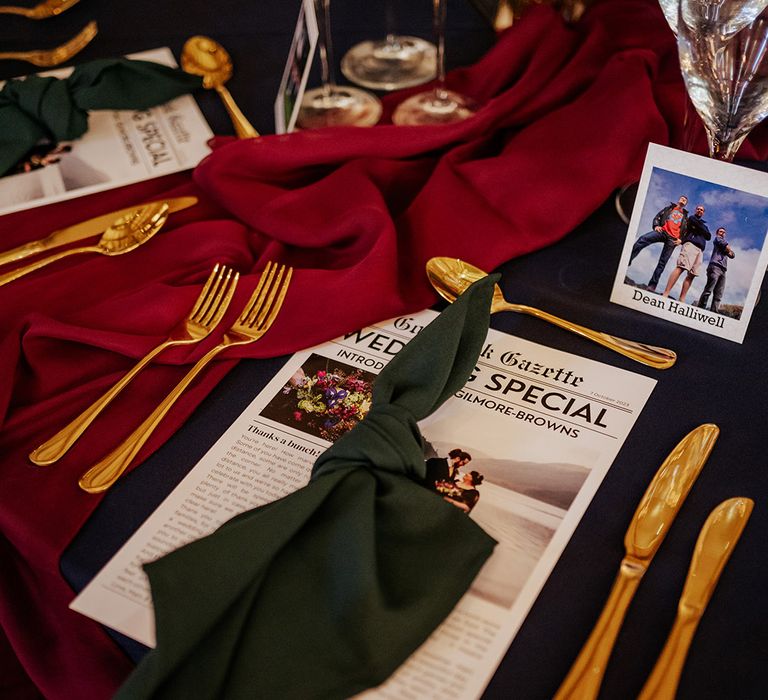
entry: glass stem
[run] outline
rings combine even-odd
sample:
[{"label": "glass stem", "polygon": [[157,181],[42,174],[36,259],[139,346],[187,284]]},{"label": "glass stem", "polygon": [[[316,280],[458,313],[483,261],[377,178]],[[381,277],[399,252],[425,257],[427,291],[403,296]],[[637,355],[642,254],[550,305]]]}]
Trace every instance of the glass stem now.
[{"label": "glass stem", "polygon": [[437,83],[435,89],[435,93],[438,100],[445,101],[448,97],[445,82],[445,33],[446,7],[446,0],[433,0],[433,23],[436,40],[437,52],[436,60],[437,64]]},{"label": "glass stem", "polygon": [[707,130],[707,134],[709,143],[709,157],[728,162],[732,162],[736,154],[746,137],[746,135],[734,140],[725,140],[720,138],[715,134]]},{"label": "glass stem", "polygon": [[394,2],[393,0],[386,0],[385,5],[385,17],[386,39],[386,45],[395,49],[399,48],[398,38],[395,31],[396,27],[395,19]]},{"label": "glass stem", "polygon": [[332,91],[336,84],[335,69],[334,69],[330,19],[330,0],[315,0],[316,13],[318,17],[318,44],[321,62],[321,77],[323,94],[326,99],[330,97]]}]

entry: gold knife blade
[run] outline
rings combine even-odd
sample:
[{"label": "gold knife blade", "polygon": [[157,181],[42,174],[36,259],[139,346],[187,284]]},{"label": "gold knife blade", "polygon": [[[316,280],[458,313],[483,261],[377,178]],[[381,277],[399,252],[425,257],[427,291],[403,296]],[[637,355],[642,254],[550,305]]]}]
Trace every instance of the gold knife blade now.
[{"label": "gold knife blade", "polygon": [[640,695],[637,700],[674,700],[688,651],[699,622],[709,602],[723,570],[750,517],[754,504],[750,498],[738,497],[721,502],[710,514],[700,532],[678,606],[676,619],[660,656]]},{"label": "gold knife blade", "polygon": [[683,438],[667,457],[654,477],[639,504],[625,535],[625,555],[621,563],[618,574],[602,612],[592,632],[555,696],[555,700],[586,700],[597,697],[608,660],[627,609],[640,582],[713,448],[720,429],[714,424],[703,424]]},{"label": "gold knife blade", "polygon": [[[55,248],[101,234],[117,219],[127,215],[136,209],[156,202],[148,202],[138,204],[105,214],[93,218],[53,232],[42,239],[28,243],[7,251],[0,253],[0,265],[16,261]],[[198,198],[191,196],[166,199],[170,214],[190,207],[197,204]]]}]

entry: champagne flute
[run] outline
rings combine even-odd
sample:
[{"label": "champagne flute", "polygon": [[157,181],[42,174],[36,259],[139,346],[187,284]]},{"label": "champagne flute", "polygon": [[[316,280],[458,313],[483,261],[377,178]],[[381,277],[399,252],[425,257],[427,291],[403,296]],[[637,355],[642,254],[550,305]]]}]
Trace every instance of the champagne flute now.
[{"label": "champagne flute", "polygon": [[348,80],[368,88],[388,91],[417,85],[427,82],[435,77],[436,69],[436,46],[418,37],[398,35],[394,30],[395,26],[393,0],[385,0],[387,34],[384,39],[364,41],[352,47],[344,56],[341,63],[342,72]]},{"label": "champagne flute", "polygon": [[302,100],[297,120],[297,127],[305,129],[333,126],[374,126],[378,121],[382,111],[381,103],[375,96],[358,88],[336,85],[330,22],[330,0],[314,0],[318,18],[318,45],[321,62],[321,87],[307,91]]},{"label": "champagne flute", "polygon": [[764,0],[681,0],[678,11],[678,49],[681,69],[689,96],[704,124],[708,137],[710,157],[731,162],[748,133],[768,115],[768,3]]},{"label": "champagne flute", "polygon": [[477,107],[472,99],[447,89],[445,85],[445,34],[446,0],[433,0],[433,18],[437,43],[437,84],[435,88],[408,98],[397,107],[392,116],[393,123],[400,125],[430,125],[451,123],[465,119],[475,114]]}]

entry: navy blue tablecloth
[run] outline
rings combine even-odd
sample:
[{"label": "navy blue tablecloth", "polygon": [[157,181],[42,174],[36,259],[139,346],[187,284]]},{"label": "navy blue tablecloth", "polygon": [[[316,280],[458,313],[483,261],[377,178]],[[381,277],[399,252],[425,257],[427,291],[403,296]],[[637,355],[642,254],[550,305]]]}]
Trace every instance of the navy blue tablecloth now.
[{"label": "navy blue tablecloth", "polygon": [[[719,424],[722,436],[637,594],[620,633],[600,697],[620,700],[637,695],[669,632],[697,533],[712,508],[727,497],[750,496],[757,502],[754,513],[702,621],[683,674],[678,698],[763,698],[768,679],[763,663],[768,656],[768,570],[762,557],[768,537],[768,472],[765,468],[765,438],[768,433],[764,400],[768,383],[763,365],[768,339],[768,309],[758,303],[744,345],[721,340],[607,302],[626,231],[610,200],[578,229],[555,246],[502,265],[502,286],[509,299],[535,305],[584,325],[673,348],[680,354],[677,366],[663,373],[656,372],[534,319],[510,314],[494,315],[491,326],[537,342],[657,378],[658,385],[486,691],[485,698],[549,698],[555,692],[594,624],[612,583],[623,552],[622,538],[638,501],[664,457],[684,434],[704,421]],[[6,51],[58,44],[94,17],[100,22],[100,36],[78,57],[80,61],[169,45],[177,57],[185,39],[201,32],[222,41],[232,55],[236,70],[228,87],[259,132],[273,131],[272,108],[299,6],[294,2],[223,0],[213,5],[199,1],[102,3],[85,0],[57,19],[34,23],[10,16],[0,21],[0,47]],[[111,490],[61,561],[62,571],[74,590],[80,590],[188,471],[284,362],[285,357],[267,361],[243,361],[212,393],[187,424],[154,455]],[[449,0],[448,64],[463,65],[479,57],[494,39],[491,31],[467,3]],[[383,33],[383,11],[346,0],[334,0],[333,12],[337,57],[356,41]],[[400,24],[408,33],[430,37],[430,3],[408,3],[396,2]],[[205,93],[197,97],[215,133],[234,133],[217,96]],[[30,71],[29,65],[9,61],[0,65],[0,79]],[[125,651],[137,659],[144,651],[139,645],[118,637]]]}]

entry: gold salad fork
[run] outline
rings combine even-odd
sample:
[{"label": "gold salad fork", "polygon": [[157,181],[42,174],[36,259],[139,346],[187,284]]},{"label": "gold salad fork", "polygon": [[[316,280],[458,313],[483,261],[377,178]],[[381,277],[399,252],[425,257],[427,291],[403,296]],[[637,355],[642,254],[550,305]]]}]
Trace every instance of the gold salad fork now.
[{"label": "gold salad fork", "polygon": [[35,464],[42,466],[51,464],[60,459],[107,406],[151,360],[164,350],[170,347],[197,343],[207,337],[219,323],[226,311],[233,295],[240,275],[230,268],[216,264],[189,314],[172,329],[167,339],[158,345],[147,354],[123,377],[102,396],[66,426],[30,454],[29,459]]},{"label": "gold salad fork", "polygon": [[217,354],[230,347],[249,344],[259,340],[273,324],[283,303],[292,275],[292,268],[268,262],[257,286],[238,319],[224,335],[222,341],[201,358],[139,427],[114,450],[82,475],[79,481],[80,488],[90,493],[100,493],[110,488],[125,470],[181,394],[198,374]]},{"label": "gold salad fork", "polygon": [[0,14],[11,14],[20,15],[30,19],[39,20],[59,15],[79,2],[79,0],[43,0],[36,5],[31,7],[7,6],[0,6]]},{"label": "gold salad fork", "polygon": [[52,67],[68,61],[88,45],[98,32],[98,27],[96,21],[91,21],[77,34],[66,42],[51,49],[43,49],[13,52],[0,52],[0,60],[9,59],[24,61],[39,67]]}]

